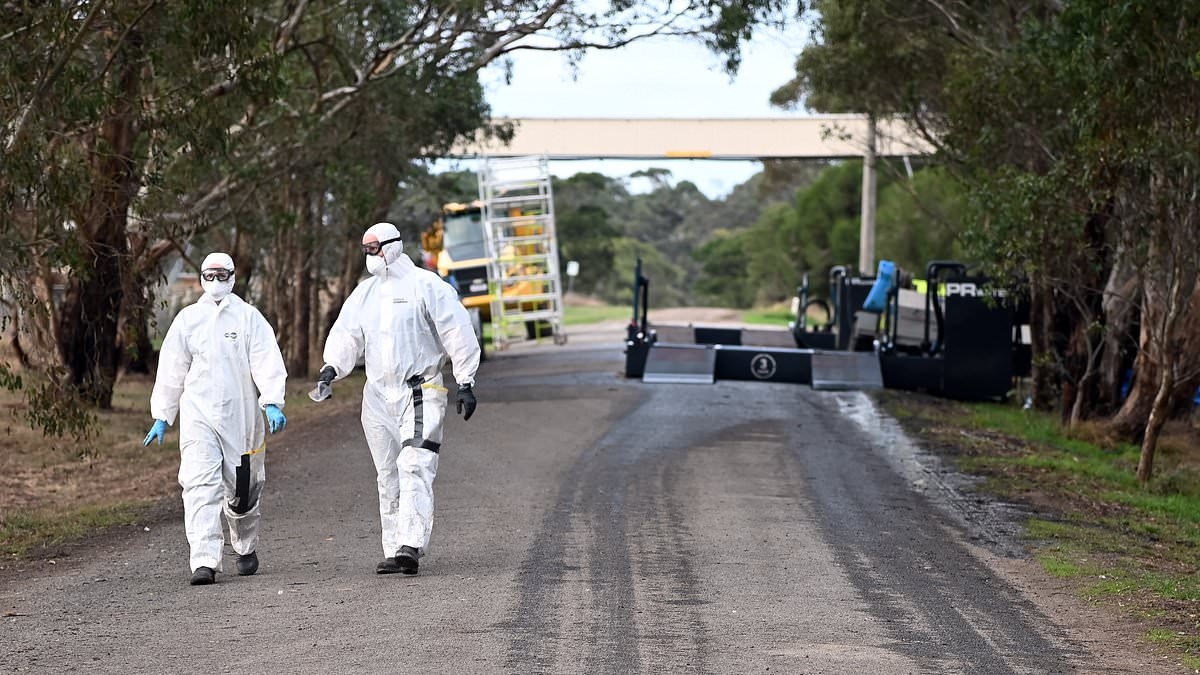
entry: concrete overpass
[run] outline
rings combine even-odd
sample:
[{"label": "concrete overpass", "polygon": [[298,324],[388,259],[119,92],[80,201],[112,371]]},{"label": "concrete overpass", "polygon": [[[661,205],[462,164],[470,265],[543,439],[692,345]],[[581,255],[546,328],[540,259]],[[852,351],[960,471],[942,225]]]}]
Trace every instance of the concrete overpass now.
[{"label": "concrete overpass", "polygon": [[753,160],[774,159],[806,159],[811,160],[864,159],[859,270],[869,275],[875,272],[875,207],[876,199],[875,158],[928,155],[933,151],[929,143],[896,120],[876,120],[873,124],[865,115],[847,114],[801,117],[713,119],[681,118],[510,118],[516,128],[513,140],[506,146],[494,140],[464,144],[450,154],[456,157],[544,156],[551,160],[608,159],[658,160],[663,159]]},{"label": "concrete overpass", "polygon": [[[861,158],[867,155],[868,121],[864,115],[826,115],[802,117],[712,119],[671,118],[511,118],[517,132],[508,147],[493,140],[458,146],[452,154],[457,157],[489,156],[493,157],[543,155],[553,160],[582,159],[699,159],[728,160]],[[877,122],[875,136],[875,155],[889,157],[926,155],[932,152],[929,144],[896,120]]]}]

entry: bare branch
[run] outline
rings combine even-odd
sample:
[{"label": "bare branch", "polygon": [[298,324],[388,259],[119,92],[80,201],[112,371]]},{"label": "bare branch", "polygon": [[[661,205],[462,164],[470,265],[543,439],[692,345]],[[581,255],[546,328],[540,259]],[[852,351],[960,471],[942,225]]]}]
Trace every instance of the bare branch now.
[{"label": "bare branch", "polygon": [[12,154],[23,139],[28,127],[28,122],[32,113],[50,87],[62,72],[66,65],[79,49],[101,12],[107,4],[106,0],[98,0],[91,7],[87,15],[65,48],[56,48],[59,57],[56,63],[39,80],[30,99],[24,106],[11,127],[4,145],[6,154]]}]

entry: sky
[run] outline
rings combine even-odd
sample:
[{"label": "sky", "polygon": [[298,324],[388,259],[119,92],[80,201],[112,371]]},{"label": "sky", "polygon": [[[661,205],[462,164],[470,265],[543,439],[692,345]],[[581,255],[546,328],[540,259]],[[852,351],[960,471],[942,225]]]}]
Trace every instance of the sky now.
[{"label": "sky", "polygon": [[[616,50],[588,52],[574,73],[564,54],[549,52],[516,52],[512,81],[506,84],[498,67],[485,71],[483,78],[487,98],[494,117],[609,117],[748,118],[803,116],[805,112],[783,110],[769,105],[769,94],[792,78],[795,59],[805,39],[804,28],[798,26],[786,32],[762,31],[742,49],[742,65],[733,79],[721,69],[722,59],[694,40],[654,38]],[[671,170],[675,181],[690,180],[711,199],[721,197],[762,169],[760,162],[674,159],[670,160],[567,160],[551,162],[551,172],[560,179],[588,170],[620,178],[639,170],[656,167]],[[447,169],[474,169],[474,163],[466,159],[458,163],[440,163]],[[635,192],[649,188],[634,181],[627,186]]]}]

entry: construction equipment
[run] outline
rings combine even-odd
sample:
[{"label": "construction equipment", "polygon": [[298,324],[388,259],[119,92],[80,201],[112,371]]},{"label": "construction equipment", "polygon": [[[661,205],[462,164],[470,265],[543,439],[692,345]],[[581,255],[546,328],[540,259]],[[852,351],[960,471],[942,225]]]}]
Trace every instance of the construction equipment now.
[{"label": "construction equipment", "polygon": [[490,324],[493,348],[501,350],[517,339],[539,340],[551,336],[557,345],[567,341],[562,326],[562,299],[549,170],[545,158],[483,159],[477,172],[480,198],[469,203],[450,202],[443,206],[440,218],[421,235],[423,265],[435,271],[456,288],[475,325],[476,334],[483,346],[483,324]]},{"label": "construction equipment", "polygon": [[481,348],[481,356],[485,358],[483,324],[490,320],[491,300],[488,289],[488,261],[486,234],[482,223],[481,206],[477,201],[470,203],[451,202],[443,205],[440,217],[421,235],[422,263],[426,268],[436,272],[456,289],[472,320],[473,328]]},{"label": "construction equipment", "polygon": [[[970,275],[965,264],[939,260],[929,264],[923,292],[907,288],[913,280],[889,285],[882,311],[872,312],[862,308],[877,279],[854,276],[849,267],[835,267],[831,272],[830,302],[809,300],[806,276],[796,299],[797,319],[786,334],[791,342],[766,341],[749,329],[691,327],[689,339],[662,340],[660,334],[666,327],[651,328],[646,321],[649,281],[636,272],[634,315],[626,341],[626,376],[653,382],[696,383],[727,379],[808,383],[815,389],[874,389],[882,387],[923,392],[960,400],[993,400],[1007,397],[1015,378],[1029,375],[1030,351],[1023,329],[1028,322],[1027,309],[1003,289],[994,287],[983,277]],[[827,321],[810,328],[805,318],[808,307],[824,308]],[[924,312],[917,304],[924,299]]]},{"label": "construction equipment", "polygon": [[488,294],[487,273],[489,261],[485,230],[482,221],[482,210],[479,201],[469,203],[452,202],[443,205],[441,217],[421,235],[425,265],[454,285],[467,308],[481,313],[487,321],[490,316],[491,299]]},{"label": "construction equipment", "polygon": [[552,337],[555,344],[564,344],[567,338],[562,328],[562,296],[550,174],[546,156],[505,158],[484,158],[478,170],[481,211],[488,247],[488,288],[491,299],[492,344],[500,351],[515,340]]}]

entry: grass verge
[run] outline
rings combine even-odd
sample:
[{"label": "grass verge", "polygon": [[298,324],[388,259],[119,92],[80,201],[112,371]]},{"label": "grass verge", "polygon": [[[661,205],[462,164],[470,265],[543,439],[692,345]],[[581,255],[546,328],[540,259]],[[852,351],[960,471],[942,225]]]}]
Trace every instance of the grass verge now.
[{"label": "grass verge", "polygon": [[103,504],[61,509],[49,507],[45,508],[19,509],[6,513],[0,527],[0,554],[5,559],[22,557],[36,549],[51,549],[58,545],[94,532],[117,526],[134,524],[141,520],[153,502],[140,501]]},{"label": "grass verge", "polygon": [[1172,422],[1159,445],[1153,482],[1143,489],[1134,476],[1140,452],[1137,446],[1107,440],[1099,429],[1086,427],[1070,433],[1059,424],[1057,417],[1007,404],[966,404],[908,393],[884,391],[878,397],[883,407],[929,451],[946,458],[963,471],[984,478],[977,490],[1001,500],[1022,504],[1034,513],[1025,530],[1029,551],[1050,574],[1069,580],[1080,596],[1141,620],[1146,640],[1174,652],[1188,668],[1200,668],[1200,499],[1200,430],[1192,423]]}]

